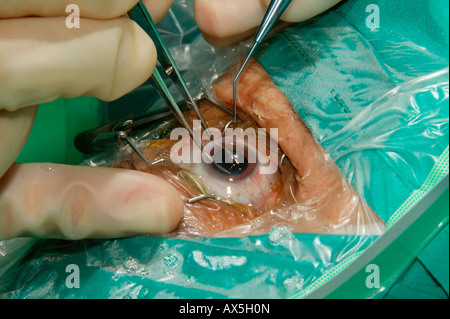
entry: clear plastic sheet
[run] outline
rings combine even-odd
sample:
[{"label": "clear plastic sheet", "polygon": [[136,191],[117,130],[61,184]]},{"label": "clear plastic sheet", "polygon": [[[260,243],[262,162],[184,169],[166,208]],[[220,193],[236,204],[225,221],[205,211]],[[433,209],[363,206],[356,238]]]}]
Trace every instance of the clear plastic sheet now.
[{"label": "clear plastic sheet", "polygon": [[[239,84],[239,121],[228,126],[229,131],[222,133],[225,126],[233,117],[211,103],[200,103],[199,110],[210,129],[215,129],[217,134],[213,142],[209,141],[208,137],[203,131],[204,151],[197,150],[197,159],[188,133],[183,128],[175,128],[169,133],[174,121],[166,120],[152,129],[145,130],[141,137],[135,138],[141,146],[141,153],[146,157],[147,163],[134,153],[117,152],[111,159],[109,166],[144,171],[161,177],[179,189],[185,202],[184,216],[178,228],[169,235],[183,238],[198,237],[239,237],[253,235],[267,234],[273,226],[281,224],[297,233],[318,233],[364,235],[368,237],[381,234],[384,229],[384,223],[358,195],[345,179],[332,159],[316,142],[308,129],[298,117],[289,102],[258,62],[251,59],[242,75]],[[237,154],[240,170],[231,177],[224,174],[204,156],[215,148],[222,153]],[[217,103],[231,108],[233,71],[229,71],[212,84],[210,96],[214,96]],[[206,194],[216,197],[190,204],[189,200]],[[184,113],[189,124],[197,118],[191,110]],[[217,163],[227,165],[220,156],[215,155]],[[188,136],[180,141],[176,130]],[[99,166],[95,161],[90,160],[90,165]],[[281,164],[282,151],[286,156]],[[223,150],[215,147],[224,144]],[[257,123],[266,130],[261,130]]]},{"label": "clear plastic sheet", "polygon": [[[315,138],[336,163],[350,184],[377,214],[386,222],[413,191],[421,186],[444,150],[448,147],[448,63],[411,42],[395,42],[366,39],[339,15],[332,11],[307,23],[289,28],[268,40],[256,57],[287,97]],[[306,289],[335,266],[347,260],[376,240],[374,235],[296,233],[284,222],[270,228],[269,233],[235,238],[164,238],[147,236],[112,240],[87,240],[72,242],[49,240],[25,241],[22,247],[16,241],[12,250],[9,241],[1,242],[5,256],[0,257],[0,296],[8,298],[216,298],[220,297],[243,298],[287,298]],[[193,92],[206,93],[211,80],[236,63],[246,46],[218,50],[211,47],[202,40],[192,21],[191,1],[177,1],[172,11],[160,26],[175,58]],[[80,269],[80,289],[69,289],[66,285],[66,266],[75,263]],[[104,154],[85,163],[108,164],[112,159]],[[111,109],[102,116],[107,120],[121,115]],[[147,94],[148,88],[142,87],[131,95]],[[155,101],[147,100],[146,109],[157,107]],[[3,258],[14,250],[19,258]]]}]

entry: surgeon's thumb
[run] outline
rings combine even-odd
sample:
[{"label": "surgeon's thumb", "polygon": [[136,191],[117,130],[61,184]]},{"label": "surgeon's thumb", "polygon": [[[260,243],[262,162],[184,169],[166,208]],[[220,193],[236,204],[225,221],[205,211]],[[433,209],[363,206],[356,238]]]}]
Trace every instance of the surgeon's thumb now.
[{"label": "surgeon's thumb", "polygon": [[135,22],[127,18],[120,18],[109,20],[80,19],[79,27],[70,28],[65,17],[43,18],[36,17],[32,18],[5,19],[0,21],[0,110],[15,111],[19,108],[51,101],[60,98],[70,98],[80,96],[94,96],[107,101],[114,100],[126,94],[146,81],[151,75],[156,63],[156,49],[151,39]]},{"label": "surgeon's thumb", "polygon": [[0,180],[0,239],[7,239],[20,236],[26,236],[42,238],[58,238],[75,240],[85,238],[114,238],[142,234],[151,234],[155,235],[168,233],[176,228],[182,217],[184,204],[180,194],[172,185],[158,177],[146,173],[121,169],[73,166],[53,164],[39,164],[14,164]]}]

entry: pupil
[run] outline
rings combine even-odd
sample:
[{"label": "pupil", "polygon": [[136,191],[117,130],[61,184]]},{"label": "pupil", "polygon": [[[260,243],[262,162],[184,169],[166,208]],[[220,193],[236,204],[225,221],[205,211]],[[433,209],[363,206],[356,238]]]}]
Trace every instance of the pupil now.
[{"label": "pupil", "polygon": [[231,150],[227,149],[222,149],[222,156],[221,161],[217,162],[213,162],[213,166],[215,170],[224,175],[229,176],[239,176],[247,170],[248,166],[248,160],[245,156],[241,154],[235,149]]}]

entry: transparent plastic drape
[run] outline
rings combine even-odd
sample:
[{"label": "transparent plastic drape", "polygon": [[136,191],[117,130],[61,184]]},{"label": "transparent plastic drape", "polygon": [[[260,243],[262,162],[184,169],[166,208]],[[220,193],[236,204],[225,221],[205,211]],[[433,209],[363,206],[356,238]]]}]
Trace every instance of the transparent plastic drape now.
[{"label": "transparent plastic drape", "polygon": [[[365,37],[336,12],[331,11],[308,22],[288,28],[268,40],[256,57],[294,107],[313,135],[335,162],[351,185],[367,203],[386,223],[413,191],[421,187],[444,151],[448,148],[448,62],[409,41],[400,42]],[[0,296],[7,298],[47,297],[66,298],[201,298],[220,297],[243,298],[286,298],[306,289],[335,266],[350,259],[376,239],[375,235],[295,233],[286,222],[273,225],[266,234],[229,238],[166,238],[146,236],[111,240],[87,240],[72,242],[49,240],[32,240],[22,244],[15,241],[2,241],[0,247]],[[214,49],[203,41],[192,19],[191,1],[176,1],[169,15],[159,26],[189,85],[198,96],[211,92],[211,83],[237,62],[248,47],[245,43],[229,49]],[[80,289],[67,289],[65,268],[71,263],[80,267]],[[129,110],[117,109],[120,100],[104,110],[103,119],[108,121],[124,115]],[[115,158],[103,156],[87,158],[83,165],[109,165]],[[159,107],[155,99],[139,99],[139,111]],[[143,86],[125,98],[128,106],[134,95],[145,96],[152,89]]]}]

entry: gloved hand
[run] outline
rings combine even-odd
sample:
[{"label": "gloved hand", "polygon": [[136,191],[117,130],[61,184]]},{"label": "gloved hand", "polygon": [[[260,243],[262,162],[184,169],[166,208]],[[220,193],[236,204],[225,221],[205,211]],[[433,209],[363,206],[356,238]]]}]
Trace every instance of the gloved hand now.
[{"label": "gloved hand", "polygon": [[[50,164],[13,164],[28,138],[35,116],[38,104],[60,98],[68,98],[85,95],[94,96],[107,101],[116,99],[142,84],[150,77],[156,62],[156,50],[150,38],[132,21],[122,16],[136,4],[138,0],[2,0],[0,4],[0,239],[22,236],[75,239],[101,237],[116,237],[149,233],[157,234],[169,232],[178,224],[183,212],[183,202],[178,191],[162,179],[140,172],[115,169],[71,166]],[[146,0],[145,2],[156,23],[169,10],[172,0]],[[66,24],[66,7],[69,3],[78,5],[81,17],[80,28],[68,28]]]},{"label": "gloved hand", "polygon": [[[195,0],[194,11],[196,22],[204,37],[208,42],[216,46],[223,47],[244,39],[256,32],[257,28],[260,24],[270,3],[270,0],[246,0],[245,3],[241,0]],[[289,7],[285,11],[281,19],[286,22],[298,22],[306,20],[321,13],[337,4],[341,0],[293,0]]]}]

